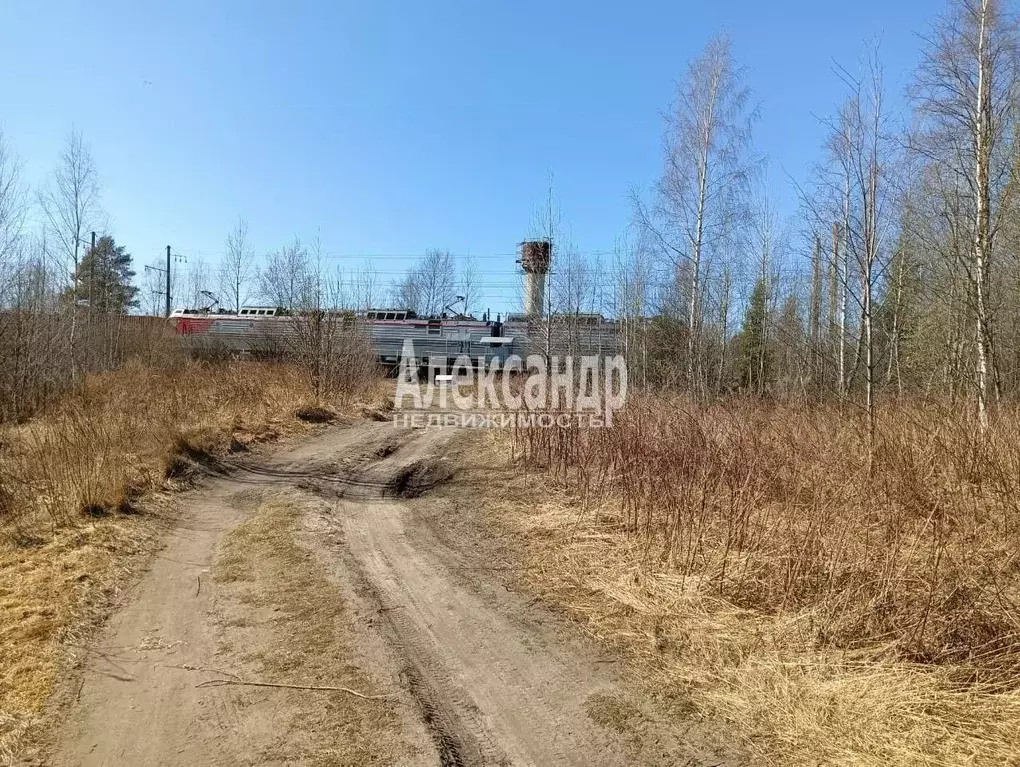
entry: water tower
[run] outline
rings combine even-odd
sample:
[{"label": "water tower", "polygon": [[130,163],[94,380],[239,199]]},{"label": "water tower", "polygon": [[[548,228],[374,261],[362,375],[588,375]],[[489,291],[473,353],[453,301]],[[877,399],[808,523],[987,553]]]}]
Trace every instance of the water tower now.
[{"label": "water tower", "polygon": [[524,282],[524,312],[531,317],[539,317],[543,315],[547,277],[551,265],[552,245],[551,240],[528,240],[520,243],[521,251],[519,262],[525,275]]}]

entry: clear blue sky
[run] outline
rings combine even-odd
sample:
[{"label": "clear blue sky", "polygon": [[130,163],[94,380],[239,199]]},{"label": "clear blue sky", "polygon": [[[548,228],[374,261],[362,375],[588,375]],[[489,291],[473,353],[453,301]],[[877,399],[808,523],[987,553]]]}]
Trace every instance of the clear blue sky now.
[{"label": "clear blue sky", "polygon": [[[727,30],[763,110],[755,142],[768,155],[785,214],[796,210],[786,175],[802,180],[819,154],[823,131],[815,115],[828,115],[843,95],[831,61],[855,68],[868,40],[879,37],[890,93],[898,96],[918,58],[918,34],[943,7],[942,0],[860,0],[854,4],[796,0],[717,2],[537,2],[239,2],[90,2],[5,0],[0,22],[0,123],[26,163],[26,177],[35,185],[50,171],[72,124],[83,130],[99,168],[113,235],[134,254],[139,269],[169,243],[180,252],[214,261],[235,218],[246,216],[258,251],[276,249],[296,234],[309,241],[318,230],[328,253],[410,254],[435,246],[477,256],[491,286],[508,281],[513,268],[512,252],[546,193],[550,171],[573,240],[581,250],[608,250],[630,221],[629,191],[653,181],[660,167],[661,115],[689,58],[717,31]],[[403,263],[388,258],[377,265],[387,277]],[[484,303],[499,307],[498,287],[490,287]]]}]

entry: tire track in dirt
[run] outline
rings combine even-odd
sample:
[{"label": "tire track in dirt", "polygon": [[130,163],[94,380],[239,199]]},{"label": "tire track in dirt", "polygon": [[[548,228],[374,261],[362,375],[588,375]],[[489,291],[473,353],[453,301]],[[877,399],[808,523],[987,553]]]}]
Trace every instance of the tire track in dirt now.
[{"label": "tire track in dirt", "polygon": [[[387,604],[387,595],[354,558],[347,557],[351,567],[347,578],[356,580],[359,591],[370,604],[370,610],[383,617],[385,640],[393,652],[393,662],[399,669],[398,676],[434,743],[442,767],[470,767],[510,763],[487,729],[480,711],[457,686],[421,636],[417,622],[409,617],[404,610]],[[368,513],[362,521],[373,525],[372,513],[378,509],[372,501],[396,498],[417,498],[447,479],[454,472],[441,454],[453,434],[449,431],[433,430],[406,433],[373,452],[378,459],[359,462],[348,473],[325,480],[321,478],[303,486],[319,495],[343,501],[336,509],[365,509]],[[339,520],[329,515],[326,521],[335,525]],[[331,554],[345,557],[350,550]],[[350,529],[342,537],[350,539]]]},{"label": "tire track in dirt", "polygon": [[[248,690],[241,710],[236,697],[196,685],[200,680],[180,668],[199,667],[237,668],[242,659],[217,654],[215,621],[211,616],[216,583],[196,589],[196,577],[214,564],[224,536],[245,519],[248,512],[229,503],[247,488],[297,493],[307,500],[296,533],[325,576],[337,585],[351,609],[354,662],[372,676],[381,690],[398,692],[404,734],[415,755],[399,764],[444,765],[541,765],[722,764],[711,752],[685,740],[676,721],[665,720],[615,672],[599,662],[591,647],[523,596],[511,592],[495,576],[449,498],[429,492],[456,473],[459,432],[446,429],[402,430],[384,422],[331,430],[266,458],[248,457],[224,468],[184,499],[189,508],[165,558],[157,559],[130,602],[112,619],[103,646],[137,648],[155,628],[164,644],[130,656],[139,671],[126,681],[109,673],[99,652],[87,673],[77,709],[55,739],[54,764],[249,764],[262,758],[251,742],[272,736],[273,708],[283,698]],[[593,701],[640,712],[639,726],[607,727],[588,714]]]},{"label": "tire track in dirt", "polygon": [[[544,628],[522,614],[536,612],[533,604],[503,587],[495,589],[469,538],[431,529],[424,519],[439,520],[457,513],[450,500],[424,494],[454,474],[457,430],[437,429],[416,432],[385,458],[361,465],[352,483],[340,483],[340,487],[316,486],[319,493],[339,499],[334,511],[319,521],[333,536],[318,536],[322,560],[342,560],[342,579],[353,582],[365,616],[379,616],[371,622],[390,650],[389,664],[401,667],[403,681],[431,734],[444,765],[540,764],[615,765],[632,764],[700,764],[703,753],[678,739],[674,723],[663,722],[610,671],[593,659],[590,647],[565,642],[558,622],[550,616]],[[595,723],[587,712],[592,700],[609,700],[645,713],[641,732],[615,733]],[[485,594],[465,583],[464,572],[473,569],[489,581]],[[365,487],[382,488],[379,496],[362,492]],[[409,486],[403,480],[409,473],[417,480]]]},{"label": "tire track in dirt", "polygon": [[47,747],[32,763],[63,765],[243,765],[264,761],[259,752],[273,733],[270,726],[276,719],[282,697],[235,689],[198,687],[213,674],[202,669],[234,670],[243,660],[220,654],[218,645],[221,634],[216,618],[217,600],[222,594],[211,573],[227,536],[245,520],[255,505],[239,506],[232,500],[248,489],[285,489],[296,483],[289,473],[316,475],[323,456],[344,456],[353,462],[376,460],[374,453],[363,454],[365,446],[393,439],[393,430],[359,428],[335,429],[263,459],[245,457],[255,472],[236,464],[206,466],[208,475],[200,487],[180,495],[181,515],[162,552],[152,558],[148,571],[131,588],[122,607],[112,616],[91,654],[79,686],[67,696],[73,702]]}]

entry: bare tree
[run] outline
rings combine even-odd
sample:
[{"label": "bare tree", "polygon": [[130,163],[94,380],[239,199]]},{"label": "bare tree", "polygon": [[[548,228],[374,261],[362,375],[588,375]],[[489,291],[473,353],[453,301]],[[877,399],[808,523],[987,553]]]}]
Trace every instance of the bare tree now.
[{"label": "bare tree", "polygon": [[0,309],[21,306],[23,295],[23,250],[24,244],[23,231],[26,209],[25,190],[21,180],[21,164],[3,133],[0,131]]},{"label": "bare tree", "polygon": [[593,312],[596,301],[595,281],[596,277],[589,261],[573,246],[567,244],[559,254],[557,270],[552,274],[551,285],[554,312],[564,315],[577,315]]},{"label": "bare tree", "polygon": [[329,274],[326,263],[326,257],[320,233],[317,233],[311,244],[310,251],[309,281],[312,287],[310,305],[314,309],[323,309],[335,304],[341,304],[345,302],[342,274],[338,269],[335,274]]},{"label": "bare tree", "polygon": [[873,440],[875,432],[875,388],[876,372],[875,313],[877,287],[884,274],[889,260],[887,242],[889,226],[887,180],[893,160],[886,123],[882,71],[873,52],[869,58],[863,77],[857,79],[842,69],[843,80],[851,91],[836,128],[840,132],[838,143],[845,148],[850,183],[849,212],[846,235],[847,257],[854,261],[860,281],[861,322],[854,368],[863,360],[865,382],[865,407],[868,415],[869,435]]},{"label": "bare tree", "polygon": [[[816,168],[810,191],[801,190],[802,206],[807,224],[805,234],[814,250],[812,266],[822,272],[816,275],[818,282],[817,289],[827,294],[827,341],[824,348],[832,358],[832,389],[841,397],[846,395],[848,386],[847,365],[848,310],[852,289],[847,239],[851,226],[851,208],[854,177],[850,139],[853,132],[853,101],[847,98],[834,117],[822,119],[822,123],[828,130],[825,159]],[[843,70],[839,70],[840,76],[846,79]],[[826,283],[827,290],[823,290],[822,281]]]},{"label": "bare tree", "polygon": [[[812,257],[807,329],[811,373],[819,397],[830,387],[842,398],[847,396],[863,365],[866,410],[874,416],[875,372],[879,352],[875,331],[876,306],[883,295],[879,291],[889,262],[888,233],[891,223],[889,192],[894,167],[898,161],[884,103],[882,71],[874,49],[870,51],[858,76],[839,66],[835,71],[850,93],[833,117],[822,120],[829,132],[826,144],[826,159],[817,170],[814,186],[804,199]],[[857,336],[850,356],[848,340],[856,328]],[[857,320],[850,320],[851,300],[857,309]]]},{"label": "bare tree", "polygon": [[635,384],[640,382],[642,386],[647,384],[647,330],[649,318],[652,312],[652,299],[654,288],[654,274],[652,260],[645,244],[640,239],[633,243],[619,242],[614,255],[614,288],[609,312],[620,321],[622,349]]},{"label": "bare tree", "polygon": [[195,259],[189,266],[185,298],[186,306],[190,308],[203,308],[209,306],[212,300],[204,294],[212,285],[212,277],[206,263],[203,259]]},{"label": "bare tree", "polygon": [[265,267],[259,274],[260,291],[264,299],[274,305],[294,312],[314,302],[314,275],[311,274],[307,250],[296,236],[292,243],[269,256]]},{"label": "bare tree", "polygon": [[662,254],[671,262],[675,271],[685,277],[684,300],[687,318],[687,383],[691,390],[704,391],[705,385],[701,351],[706,265],[713,252],[733,236],[746,199],[747,184],[756,162],[749,154],[751,128],[758,111],[750,106],[751,92],[744,82],[744,71],[734,63],[730,38],[722,35],[711,40],[699,57],[691,60],[686,77],[678,86],[676,98],[668,115],[664,144],[665,168],[657,188],[656,201],[650,211],[639,203],[637,207],[638,222],[653,235]]},{"label": "bare tree", "polygon": [[0,130],[0,280],[5,264],[10,262],[19,246],[22,237],[26,212],[26,193],[21,176],[22,164],[14,152],[4,133]]},{"label": "bare tree", "polygon": [[464,314],[470,314],[478,297],[480,285],[480,276],[476,261],[469,256],[463,258],[460,269],[459,288],[460,293],[463,297],[462,305]]},{"label": "bare tree", "polygon": [[350,298],[352,308],[363,311],[373,308],[380,299],[380,281],[378,272],[371,263],[367,263],[353,273],[350,282],[351,287]]},{"label": "bare tree", "polygon": [[[42,213],[45,231],[44,242],[55,251],[48,254],[71,282],[70,296],[77,296],[77,279],[79,263],[85,247],[88,233],[100,227],[103,215],[99,204],[100,188],[98,174],[89,148],[79,130],[73,129],[51,178],[38,193],[38,202]],[[78,317],[77,300],[72,300],[68,341],[72,380],[76,378],[78,351]]]},{"label": "bare tree", "polygon": [[50,179],[38,193],[38,200],[46,230],[47,244],[54,250],[59,264],[70,277],[77,267],[91,231],[102,228],[103,214],[100,205],[100,187],[98,174],[89,146],[85,143],[80,131],[73,129]]},{"label": "bare tree", "polygon": [[418,273],[422,291],[422,299],[424,312],[429,315],[440,315],[445,308],[456,301],[456,261],[449,251],[434,249],[426,252],[418,268]]},{"label": "bare tree", "polygon": [[[550,249],[550,268],[554,273],[558,266],[560,250],[569,250],[571,247],[564,232],[564,216],[554,192],[554,175],[550,171],[545,201],[533,209],[530,225],[529,238],[548,242]],[[554,291],[548,283],[550,278],[547,274],[542,308],[540,317],[528,317],[529,327],[528,331],[531,347],[530,352],[543,354],[549,371],[555,343],[554,338],[557,324],[553,315],[555,310]],[[525,308],[523,300],[524,292],[523,280],[518,295],[521,302],[516,308],[522,312]]]},{"label": "bare tree", "polygon": [[573,356],[581,353],[584,345],[590,345],[591,333],[588,315],[596,314],[599,307],[598,302],[599,294],[597,290],[598,274],[592,263],[572,245],[564,243],[557,257],[557,269],[552,272],[549,288],[551,312],[549,318],[558,347],[557,352]]},{"label": "bare tree", "polygon": [[[154,317],[163,315],[165,304],[166,276],[164,271],[166,262],[158,258],[147,264],[143,271],[140,298],[143,313]],[[174,271],[171,271],[171,292],[173,293],[175,287],[173,283]]]},{"label": "bare tree", "polygon": [[455,258],[449,251],[434,249],[428,251],[394,286],[392,300],[402,308],[411,309],[424,316],[437,316],[457,300],[457,267]]},{"label": "bare tree", "polygon": [[779,264],[782,250],[785,244],[785,233],[781,228],[777,211],[768,187],[767,178],[763,178],[754,207],[749,240],[749,259],[754,266],[754,288],[760,291],[760,336],[749,347],[753,352],[747,362],[755,371],[747,370],[747,379],[755,384],[759,395],[764,395],[767,387],[768,350],[772,342]]},{"label": "bare tree", "polygon": [[406,272],[404,276],[395,282],[392,287],[392,295],[391,302],[396,307],[413,311],[424,315],[422,289],[416,268],[413,267]]},{"label": "bare tree", "polygon": [[221,267],[220,278],[220,291],[236,313],[249,299],[249,286],[257,275],[257,269],[254,259],[254,254],[250,246],[247,220],[239,217],[234,227],[228,235],[225,243],[226,251]]},{"label": "bare tree", "polygon": [[1015,22],[1006,16],[999,0],[957,0],[927,35],[914,93],[921,127],[912,148],[926,158],[945,184],[945,202],[942,213],[955,219],[954,227],[969,239],[969,248],[957,254],[969,287],[969,304],[974,330],[976,409],[982,429],[988,424],[989,379],[994,363],[992,319],[988,304],[994,266],[996,238],[1015,191],[1017,111],[1018,99],[1018,54]]}]

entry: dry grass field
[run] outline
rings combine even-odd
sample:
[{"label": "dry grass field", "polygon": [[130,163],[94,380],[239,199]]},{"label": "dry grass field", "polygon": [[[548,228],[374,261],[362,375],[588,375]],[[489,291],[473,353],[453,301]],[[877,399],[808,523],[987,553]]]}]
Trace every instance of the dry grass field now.
[{"label": "dry grass field", "polygon": [[[467,468],[479,481],[479,503],[499,531],[520,544],[522,584],[630,661],[651,694],[679,718],[724,719],[756,763],[780,765],[1020,765],[1020,559],[1020,413],[1002,410],[984,435],[950,406],[882,408],[873,446],[856,412],[740,400],[697,408],[684,399],[636,395],[607,429],[524,429],[474,441]],[[26,740],[61,678],[81,661],[93,633],[173,517],[172,489],[186,485],[197,464],[257,443],[308,430],[324,413],[313,406],[306,378],[294,367],[240,361],[213,365],[185,363],[173,372],[137,363],[89,378],[85,389],[0,432],[0,762],[8,761]],[[271,537],[288,530],[285,509],[268,505],[232,538],[228,555],[252,535],[289,556]],[[217,575],[225,583],[251,580],[226,557]]]},{"label": "dry grass field", "polygon": [[131,572],[158,543],[159,535],[172,513],[172,499],[164,492],[186,484],[195,464],[261,442],[313,428],[295,414],[313,413],[307,377],[294,367],[247,361],[208,365],[182,361],[171,370],[133,362],[117,371],[89,376],[83,391],[63,397],[25,423],[0,427],[0,763],[9,759],[44,707],[63,671],[76,664],[86,649],[88,636],[106,614]]},{"label": "dry grass field", "polygon": [[859,417],[833,408],[800,408],[747,401],[696,409],[683,400],[651,397],[633,400],[610,429],[523,430],[498,437],[497,449],[513,458],[513,472],[494,486],[493,519],[525,544],[527,586],[637,663],[651,690],[690,713],[728,719],[758,763],[781,765],[890,765],[1020,764],[1020,522],[1020,416],[1003,411],[984,437],[953,408],[890,408],[879,413],[881,427],[871,453]]}]

